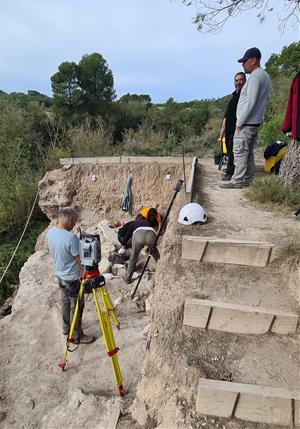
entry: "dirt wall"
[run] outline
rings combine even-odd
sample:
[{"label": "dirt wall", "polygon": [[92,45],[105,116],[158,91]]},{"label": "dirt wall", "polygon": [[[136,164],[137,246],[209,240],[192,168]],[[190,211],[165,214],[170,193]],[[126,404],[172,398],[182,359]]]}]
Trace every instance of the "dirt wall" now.
[{"label": "dirt wall", "polygon": [[[154,163],[155,164],[121,164],[81,165],[65,166],[58,170],[48,172],[39,184],[40,196],[39,205],[46,215],[52,220],[56,217],[58,207],[62,207],[70,205],[89,216],[95,217],[99,220],[113,216],[124,216],[121,207],[122,198],[128,174],[132,173],[132,184],[131,188],[132,198],[132,213],[144,206],[158,206],[158,211],[164,211],[168,206],[173,193],[174,186],[178,179],[182,179],[183,175],[182,165]],[[187,175],[191,166],[186,165]]]}]

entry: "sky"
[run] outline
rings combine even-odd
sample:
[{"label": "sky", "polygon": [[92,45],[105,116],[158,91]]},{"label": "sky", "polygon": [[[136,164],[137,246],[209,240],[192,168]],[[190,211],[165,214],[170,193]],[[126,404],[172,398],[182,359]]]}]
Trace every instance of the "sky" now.
[{"label": "sky", "polygon": [[[261,25],[256,16],[258,12],[254,10],[232,18],[219,34],[201,33],[191,21],[197,10],[194,5],[187,7],[179,0],[0,0],[0,89],[6,92],[25,92],[33,90],[52,96],[50,77],[57,71],[59,64],[65,61],[74,61],[78,63],[83,55],[98,52],[104,57],[113,73],[116,92],[118,98],[126,93],[149,94],[155,103],[165,102],[171,96],[177,102],[200,99],[221,97],[233,91],[233,75],[242,69],[237,61],[249,47],[258,46],[262,53],[262,66],[273,53],[279,53],[283,47],[300,39],[299,26],[288,25],[283,33],[278,30],[278,18],[281,11],[278,7],[272,12],[268,13],[266,21]],[[283,5],[283,0],[274,0],[275,4]]]}]

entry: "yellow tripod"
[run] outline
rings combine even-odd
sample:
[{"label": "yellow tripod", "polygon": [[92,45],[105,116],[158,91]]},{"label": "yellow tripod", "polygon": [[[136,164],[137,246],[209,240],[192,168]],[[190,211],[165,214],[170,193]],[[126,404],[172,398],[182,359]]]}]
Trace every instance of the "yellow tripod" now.
[{"label": "yellow tripod", "polygon": [[[76,305],[73,318],[67,339],[63,362],[58,365],[64,372],[68,358],[69,346],[70,343],[74,343],[74,339],[72,337],[78,315],[80,303],[83,297],[85,287],[92,291],[94,301],[107,353],[111,360],[114,377],[119,391],[120,396],[125,396],[125,391],[122,383],[122,379],[117,354],[117,352],[120,350],[116,347],[110,317],[117,328],[120,329],[120,325],[115,313],[114,309],[107,291],[105,287],[105,278],[101,276],[98,270],[93,271],[85,271],[83,274]],[[101,311],[97,295],[97,290],[103,305],[103,311]]]}]

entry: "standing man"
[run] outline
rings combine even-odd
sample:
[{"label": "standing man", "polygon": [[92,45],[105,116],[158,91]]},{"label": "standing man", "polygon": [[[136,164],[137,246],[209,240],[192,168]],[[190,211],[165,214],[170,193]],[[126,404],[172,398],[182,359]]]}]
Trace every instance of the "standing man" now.
[{"label": "standing man", "polygon": [[251,74],[241,91],[236,113],[237,119],[235,132],[233,142],[233,147],[235,170],[233,175],[230,181],[219,185],[223,188],[243,188],[249,186],[255,174],[255,164],[253,150],[256,142],[259,127],[263,121],[263,117],[270,89],[270,79],[268,75],[260,66],[261,53],[259,49],[254,47],[247,50],[242,58],[237,61],[242,64],[246,74]]},{"label": "standing man", "polygon": [[221,141],[225,134],[225,140],[227,151],[228,159],[227,166],[225,174],[222,173],[221,180],[226,181],[230,181],[233,175],[234,171],[233,139],[235,131],[236,125],[236,112],[241,90],[244,85],[246,81],[246,76],[244,72],[238,72],[234,77],[234,82],[235,90],[232,94],[232,96],[227,106],[222,123],[219,138]]},{"label": "standing man", "polygon": [[[46,236],[50,253],[52,257],[59,286],[61,291],[62,307],[62,316],[63,334],[68,336],[72,321],[80,286],[80,282],[82,271],[79,254],[79,238],[72,232],[78,217],[77,212],[72,208],[67,207],[59,210],[58,217],[58,225],[49,229]],[[95,338],[84,334],[81,327],[81,322],[84,303],[84,296],[80,303],[78,315],[73,334],[74,344],[83,343],[87,344],[93,342]]]}]

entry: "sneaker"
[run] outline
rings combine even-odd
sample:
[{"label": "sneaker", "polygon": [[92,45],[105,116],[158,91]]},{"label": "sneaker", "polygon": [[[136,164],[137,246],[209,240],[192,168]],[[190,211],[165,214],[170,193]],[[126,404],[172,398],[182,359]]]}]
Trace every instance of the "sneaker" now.
[{"label": "sneaker", "polygon": [[231,180],[231,176],[230,176],[226,174],[222,174],[221,179],[223,181],[230,181]]},{"label": "sneaker", "polygon": [[[91,336],[84,334],[80,337],[79,342],[81,344],[89,344],[95,341],[96,339],[96,337],[95,336]],[[73,344],[78,344],[78,338],[75,338],[73,342]]]}]

